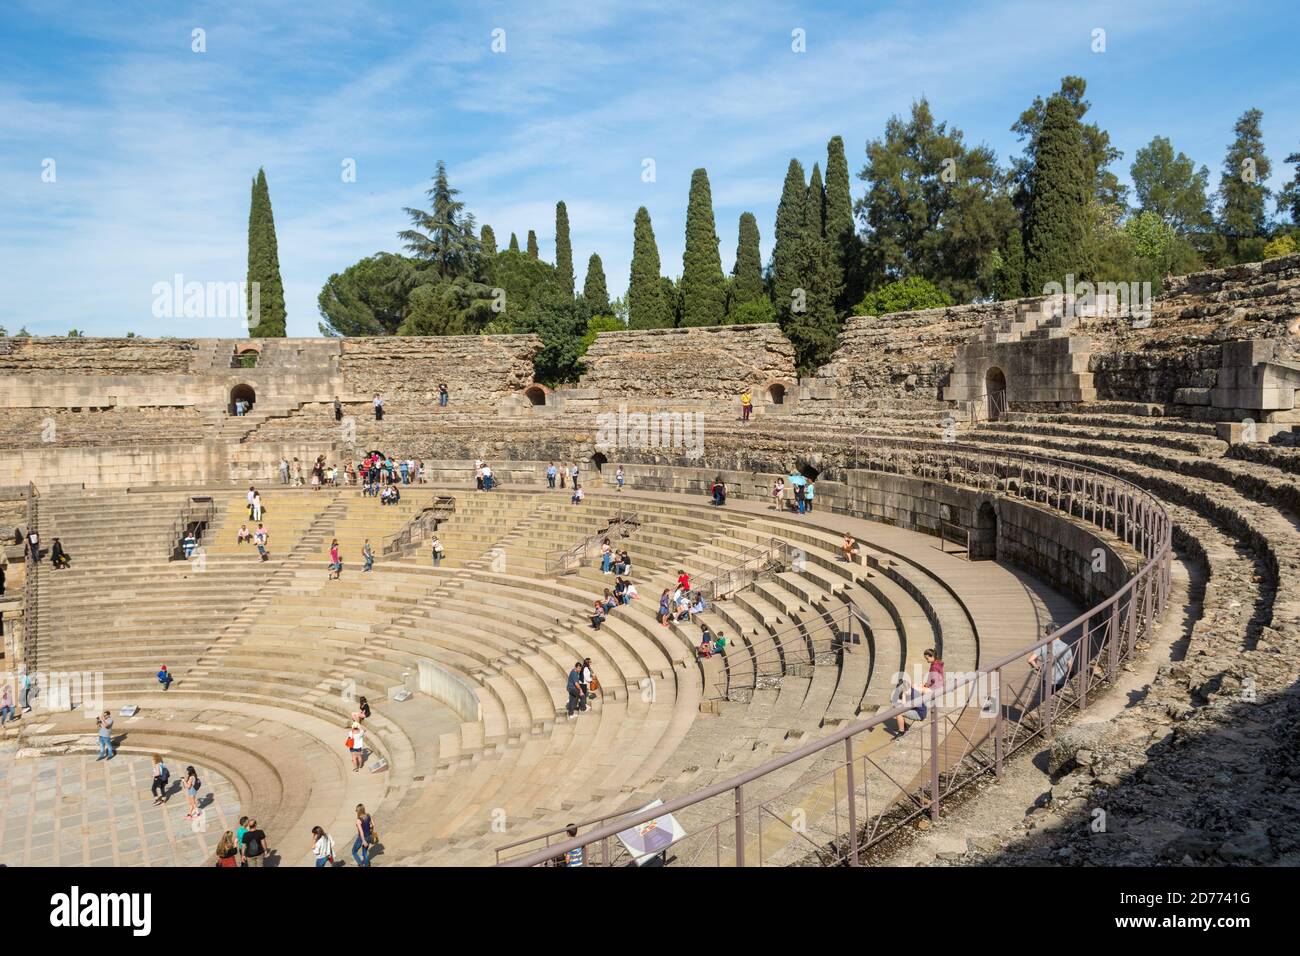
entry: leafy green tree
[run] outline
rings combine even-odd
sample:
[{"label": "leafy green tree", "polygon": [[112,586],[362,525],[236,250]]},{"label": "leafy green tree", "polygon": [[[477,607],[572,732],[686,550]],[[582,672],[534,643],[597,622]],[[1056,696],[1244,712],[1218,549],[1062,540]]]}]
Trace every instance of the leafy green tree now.
[{"label": "leafy green tree", "polygon": [[831,138],[827,145],[827,160],[825,184],[825,221],[824,232],[833,267],[838,273],[836,280],[842,289],[837,305],[837,312],[846,313],[861,296],[862,283],[861,266],[861,244],[856,233],[850,185],[850,176],[842,138],[838,135]]},{"label": "leafy green tree", "polygon": [[438,336],[474,334],[481,332],[494,318],[492,288],[463,275],[418,287],[410,294],[407,316],[397,330],[398,335]]},{"label": "leafy green tree", "polygon": [[1218,194],[1219,198],[1218,230],[1226,239],[1229,253],[1236,262],[1252,261],[1261,255],[1268,224],[1266,203],[1271,191],[1263,185],[1271,173],[1271,163],[1265,152],[1261,127],[1262,111],[1249,108],[1238,120],[1235,126],[1235,138],[1225,155]]},{"label": "leafy green tree", "polygon": [[712,326],[725,324],[726,288],[721,265],[710,186],[706,170],[699,168],[692,175],[688,204],[683,269],[680,286],[682,301],[682,326]]},{"label": "leafy green tree", "polygon": [[1130,172],[1134,185],[1134,192],[1140,211],[1154,213],[1178,234],[1185,235],[1204,231],[1210,227],[1212,218],[1206,191],[1209,173],[1208,168],[1204,166],[1197,170],[1192,160],[1181,152],[1175,153],[1169,138],[1155,136],[1148,145],[1137,150]]},{"label": "leafy green tree", "polygon": [[478,265],[480,243],[473,215],[465,213],[465,204],[455,198],[460,191],[449,186],[445,163],[439,159],[432,186],[426,192],[429,202],[429,210],[407,207],[403,210],[410,217],[412,228],[398,233],[412,257],[426,264],[440,279],[474,275]]},{"label": "leafy green tree", "polygon": [[1006,189],[1006,181],[992,151],[986,147],[967,148],[960,130],[935,121],[926,99],[914,102],[908,119],[893,116],[887,123],[884,137],[867,143],[867,162],[858,176],[868,184],[868,192],[857,202],[856,211],[867,227],[866,264],[868,281],[872,287],[911,275],[925,276],[956,299],[967,302],[991,293],[992,259],[1017,219]]},{"label": "leafy green tree", "polygon": [[1068,273],[1080,278],[1091,275],[1091,263],[1086,260],[1091,202],[1088,186],[1092,180],[1077,111],[1067,98],[1057,95],[1049,99],[1035,149],[1035,164],[1030,182],[1025,218],[1026,288],[1031,295],[1042,294],[1048,282],[1065,283]]},{"label": "leafy green tree", "polygon": [[597,335],[602,332],[619,331],[626,331],[626,325],[613,315],[595,314],[587,322],[586,331],[581,340],[579,355],[585,355],[595,340]]},{"label": "leafy green tree", "polygon": [[16,333],[15,332],[13,337],[18,338],[30,338],[31,336],[24,324]]},{"label": "leafy green tree", "polygon": [[767,298],[763,282],[759,232],[755,215],[744,211],[739,218],[737,251],[732,272],[733,280],[729,289],[729,305],[730,321],[735,322],[735,311],[747,303]]},{"label": "leafy green tree", "polygon": [[319,325],[320,334],[328,336],[388,335],[396,333],[404,317],[407,301],[406,277],[412,273],[416,263],[399,255],[381,252],[361,260],[340,273],[332,274],[324,285],[318,297],[318,310],[323,321]]},{"label": "leafy green tree", "polygon": [[778,316],[783,321],[790,311],[792,291],[799,282],[795,267],[796,251],[803,237],[804,214],[808,192],[802,166],[797,159],[792,159],[788,166],[781,199],[777,209],[774,233],[774,244],[771,262],[771,276],[773,300]]},{"label": "leafy green tree", "polygon": [[85,337],[85,333],[81,331],[74,328],[74,329],[69,330],[66,337],[70,338],[74,338]]},{"label": "leafy green tree", "polygon": [[993,296],[1000,301],[1018,299],[1025,296],[1025,264],[1023,240],[1019,223],[1008,231],[1003,248],[999,251],[992,265],[993,279]]},{"label": "leafy green tree", "polygon": [[592,316],[607,316],[610,312],[610,303],[606,280],[601,259],[598,254],[593,253],[589,259],[583,292],[584,305]]},{"label": "leafy green tree", "polygon": [[535,333],[542,339],[543,347],[534,361],[534,374],[536,379],[550,386],[575,381],[581,372],[580,358],[583,338],[587,330],[587,321],[577,303],[566,297],[563,289],[556,280],[545,287],[539,300],[530,306],[524,314],[516,319],[512,330],[516,333]]},{"label": "leafy green tree", "polygon": [[1298,248],[1295,238],[1290,235],[1283,235],[1270,240],[1263,249],[1263,259],[1269,259],[1277,257],[1294,255]]},{"label": "leafy green tree", "polygon": [[508,249],[513,252],[520,252],[520,247],[516,234],[512,232]]},{"label": "leafy green tree", "polygon": [[508,250],[498,254],[495,266],[495,281],[504,294],[503,303],[504,310],[500,315],[503,321],[493,326],[493,332],[514,328],[515,323],[541,303],[562,294],[553,266],[517,250]]},{"label": "leafy green tree", "polygon": [[953,305],[953,299],[941,289],[920,276],[911,276],[884,285],[867,294],[854,309],[854,314],[876,316],[911,311],[945,307]]},{"label": "leafy green tree", "polygon": [[[268,184],[263,168],[252,182],[248,231],[247,308],[250,337],[284,337],[286,333],[286,316],[283,287],[278,260],[278,248]],[[254,314],[253,291],[256,287],[258,294],[257,314]]]},{"label": "leafy green tree", "polygon": [[1295,152],[1285,157],[1285,162],[1296,166],[1295,176],[1278,194],[1278,214],[1289,214],[1294,224],[1300,225],[1300,152]]},{"label": "leafy green tree", "polygon": [[669,310],[663,296],[660,280],[660,259],[650,217],[646,208],[642,206],[637,210],[634,227],[634,244],[627,297],[628,323],[630,329],[649,329],[670,327],[672,323]]},{"label": "leafy green tree", "polygon": [[[1125,207],[1127,190],[1108,167],[1123,157],[1122,152],[1111,145],[1109,134],[1097,125],[1081,122],[1092,104],[1084,98],[1087,81],[1077,76],[1062,77],[1060,89],[1056,95],[1068,102],[1080,125],[1091,198],[1102,205]],[[1026,145],[1024,153],[1012,160],[1011,181],[1017,206],[1023,212],[1028,202],[1039,140],[1051,97],[1045,101],[1040,95],[1010,128]]]},{"label": "leafy green tree", "polygon": [[771,301],[766,295],[759,298],[740,303],[731,312],[729,318],[730,324],[741,325],[772,323],[776,321],[776,311]]},{"label": "leafy green tree", "polygon": [[573,263],[569,221],[565,203],[561,201],[556,204],[556,264],[557,277],[562,289],[572,298],[575,291],[575,275]]},{"label": "leafy green tree", "polygon": [[527,249],[528,255],[534,259],[539,259],[539,247],[535,231],[530,229],[527,235]]}]

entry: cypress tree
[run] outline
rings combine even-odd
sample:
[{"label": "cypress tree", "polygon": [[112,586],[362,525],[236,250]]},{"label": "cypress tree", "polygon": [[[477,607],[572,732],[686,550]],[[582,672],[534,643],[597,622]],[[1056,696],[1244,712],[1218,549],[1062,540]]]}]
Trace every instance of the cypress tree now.
[{"label": "cypress tree", "polygon": [[520,252],[520,245],[516,235],[513,231],[511,234],[509,246],[509,251],[516,252]]},{"label": "cypress tree", "polygon": [[826,225],[826,198],[819,165],[815,162],[811,176],[808,191],[806,208],[811,217],[811,225],[815,235],[824,238]]},{"label": "cypress tree", "polygon": [[603,265],[599,255],[593,253],[589,259],[583,293],[583,298],[591,315],[609,315],[611,311],[606,280],[603,270]]},{"label": "cypress tree", "polygon": [[527,235],[527,251],[529,256],[534,259],[539,259],[539,248],[535,231],[530,229]]},{"label": "cypress tree", "polygon": [[556,250],[556,270],[559,283],[570,299],[574,297],[575,285],[575,275],[573,263],[569,223],[565,203],[561,200],[556,206],[555,246]]},{"label": "cypress tree", "polygon": [[[284,337],[286,333],[286,317],[283,288],[278,259],[278,249],[268,185],[264,170],[260,168],[252,184],[248,231],[248,250],[246,302],[250,337]],[[257,313],[253,311],[253,284],[257,282],[258,296]]]},{"label": "cypress tree", "polygon": [[1065,283],[1067,274],[1089,275],[1085,254],[1093,174],[1087,163],[1081,126],[1076,112],[1068,100],[1059,94],[1049,98],[1037,146],[1026,213],[1025,234],[1025,288],[1032,295],[1041,295],[1048,282]]},{"label": "cypress tree", "polygon": [[1025,296],[1025,262],[1023,240],[1019,226],[1009,230],[1006,240],[1005,247],[1001,254],[1001,261],[994,277],[994,295],[999,300],[1017,299]]},{"label": "cypress tree", "polygon": [[725,318],[726,288],[721,265],[709,182],[705,168],[693,171],[688,203],[683,271],[680,286],[682,301],[682,326],[711,326],[724,324]]},{"label": "cypress tree", "polygon": [[495,257],[497,253],[496,241],[494,232],[491,226],[486,224],[481,227],[480,236],[480,242],[481,254],[485,257],[490,259]]},{"label": "cypress tree", "polygon": [[837,303],[837,312],[846,313],[863,297],[859,265],[859,244],[856,234],[850,189],[850,176],[842,138],[836,135],[827,144],[827,163],[825,179],[825,235],[837,281],[842,285],[842,291]]},{"label": "cypress tree", "polygon": [[773,300],[779,318],[788,315],[791,303],[791,290],[798,284],[795,273],[794,256],[796,248],[801,240],[807,189],[802,167],[797,159],[792,159],[789,164],[781,198],[776,215],[771,269]]},{"label": "cypress tree", "polygon": [[732,312],[739,306],[762,297],[765,293],[763,281],[760,251],[760,238],[755,215],[745,211],[739,218],[738,241],[733,276],[730,307]]},{"label": "cypress tree", "polygon": [[1264,236],[1267,230],[1266,200],[1271,192],[1262,184],[1271,175],[1271,163],[1265,154],[1261,127],[1262,111],[1250,108],[1239,118],[1234,128],[1235,138],[1225,155],[1219,192],[1221,203],[1219,230],[1226,237],[1233,260],[1243,260],[1243,243]]},{"label": "cypress tree", "polygon": [[839,329],[835,306],[836,297],[840,291],[835,281],[835,271],[827,254],[824,239],[819,230],[821,219],[816,202],[805,205],[803,230],[792,253],[792,268],[797,281],[792,290],[795,294],[781,326],[795,348],[797,364],[801,374],[810,373],[829,359],[835,348]]},{"label": "cypress tree", "polygon": [[660,280],[660,260],[649,214],[644,205],[636,212],[634,228],[634,245],[627,299],[629,329],[650,329],[668,327],[672,325],[663,295]]}]

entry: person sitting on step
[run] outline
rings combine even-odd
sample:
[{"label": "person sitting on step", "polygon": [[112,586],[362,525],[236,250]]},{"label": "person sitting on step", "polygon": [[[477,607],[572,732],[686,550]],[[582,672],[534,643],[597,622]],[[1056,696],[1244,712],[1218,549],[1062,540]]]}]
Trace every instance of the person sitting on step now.
[{"label": "person sitting on step", "polygon": [[252,541],[252,532],[248,529],[246,524],[241,524],[241,526],[237,533],[237,545]]},{"label": "person sitting on step", "polygon": [[852,534],[846,532],[841,547],[842,557],[844,561],[851,563],[856,563],[859,557],[859,546]]},{"label": "person sitting on step", "polygon": [[158,681],[166,692],[168,690],[173,679],[165,664],[160,667],[156,676]]}]

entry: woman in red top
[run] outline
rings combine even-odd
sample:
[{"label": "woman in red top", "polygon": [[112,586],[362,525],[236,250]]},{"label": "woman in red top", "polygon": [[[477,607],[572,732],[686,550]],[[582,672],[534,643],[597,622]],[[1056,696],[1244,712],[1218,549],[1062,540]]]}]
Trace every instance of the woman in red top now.
[{"label": "woman in red top", "polygon": [[928,672],[922,686],[927,690],[936,689],[943,690],[945,682],[943,661],[937,657],[935,649],[929,648],[924,652],[923,656],[928,666]]},{"label": "woman in red top", "polygon": [[676,581],[683,591],[690,591],[689,574],[684,570],[679,570],[679,576]]}]

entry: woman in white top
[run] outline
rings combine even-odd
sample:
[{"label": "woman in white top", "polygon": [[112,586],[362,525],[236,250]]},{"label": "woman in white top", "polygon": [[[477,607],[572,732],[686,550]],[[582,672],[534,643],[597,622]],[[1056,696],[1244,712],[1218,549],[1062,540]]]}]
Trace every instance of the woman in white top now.
[{"label": "woman in white top", "polygon": [[332,840],[321,827],[317,826],[312,828],[313,846],[312,850],[315,861],[315,867],[320,868],[333,864],[333,844]]},{"label": "woman in white top", "polygon": [[255,493],[253,500],[253,521],[261,521],[262,507],[262,501],[260,493]]},{"label": "woman in white top", "polygon": [[353,765],[354,772],[358,772],[361,768],[364,755],[364,746],[363,744],[364,732],[358,722],[353,722],[350,732],[351,744],[350,749]]}]

